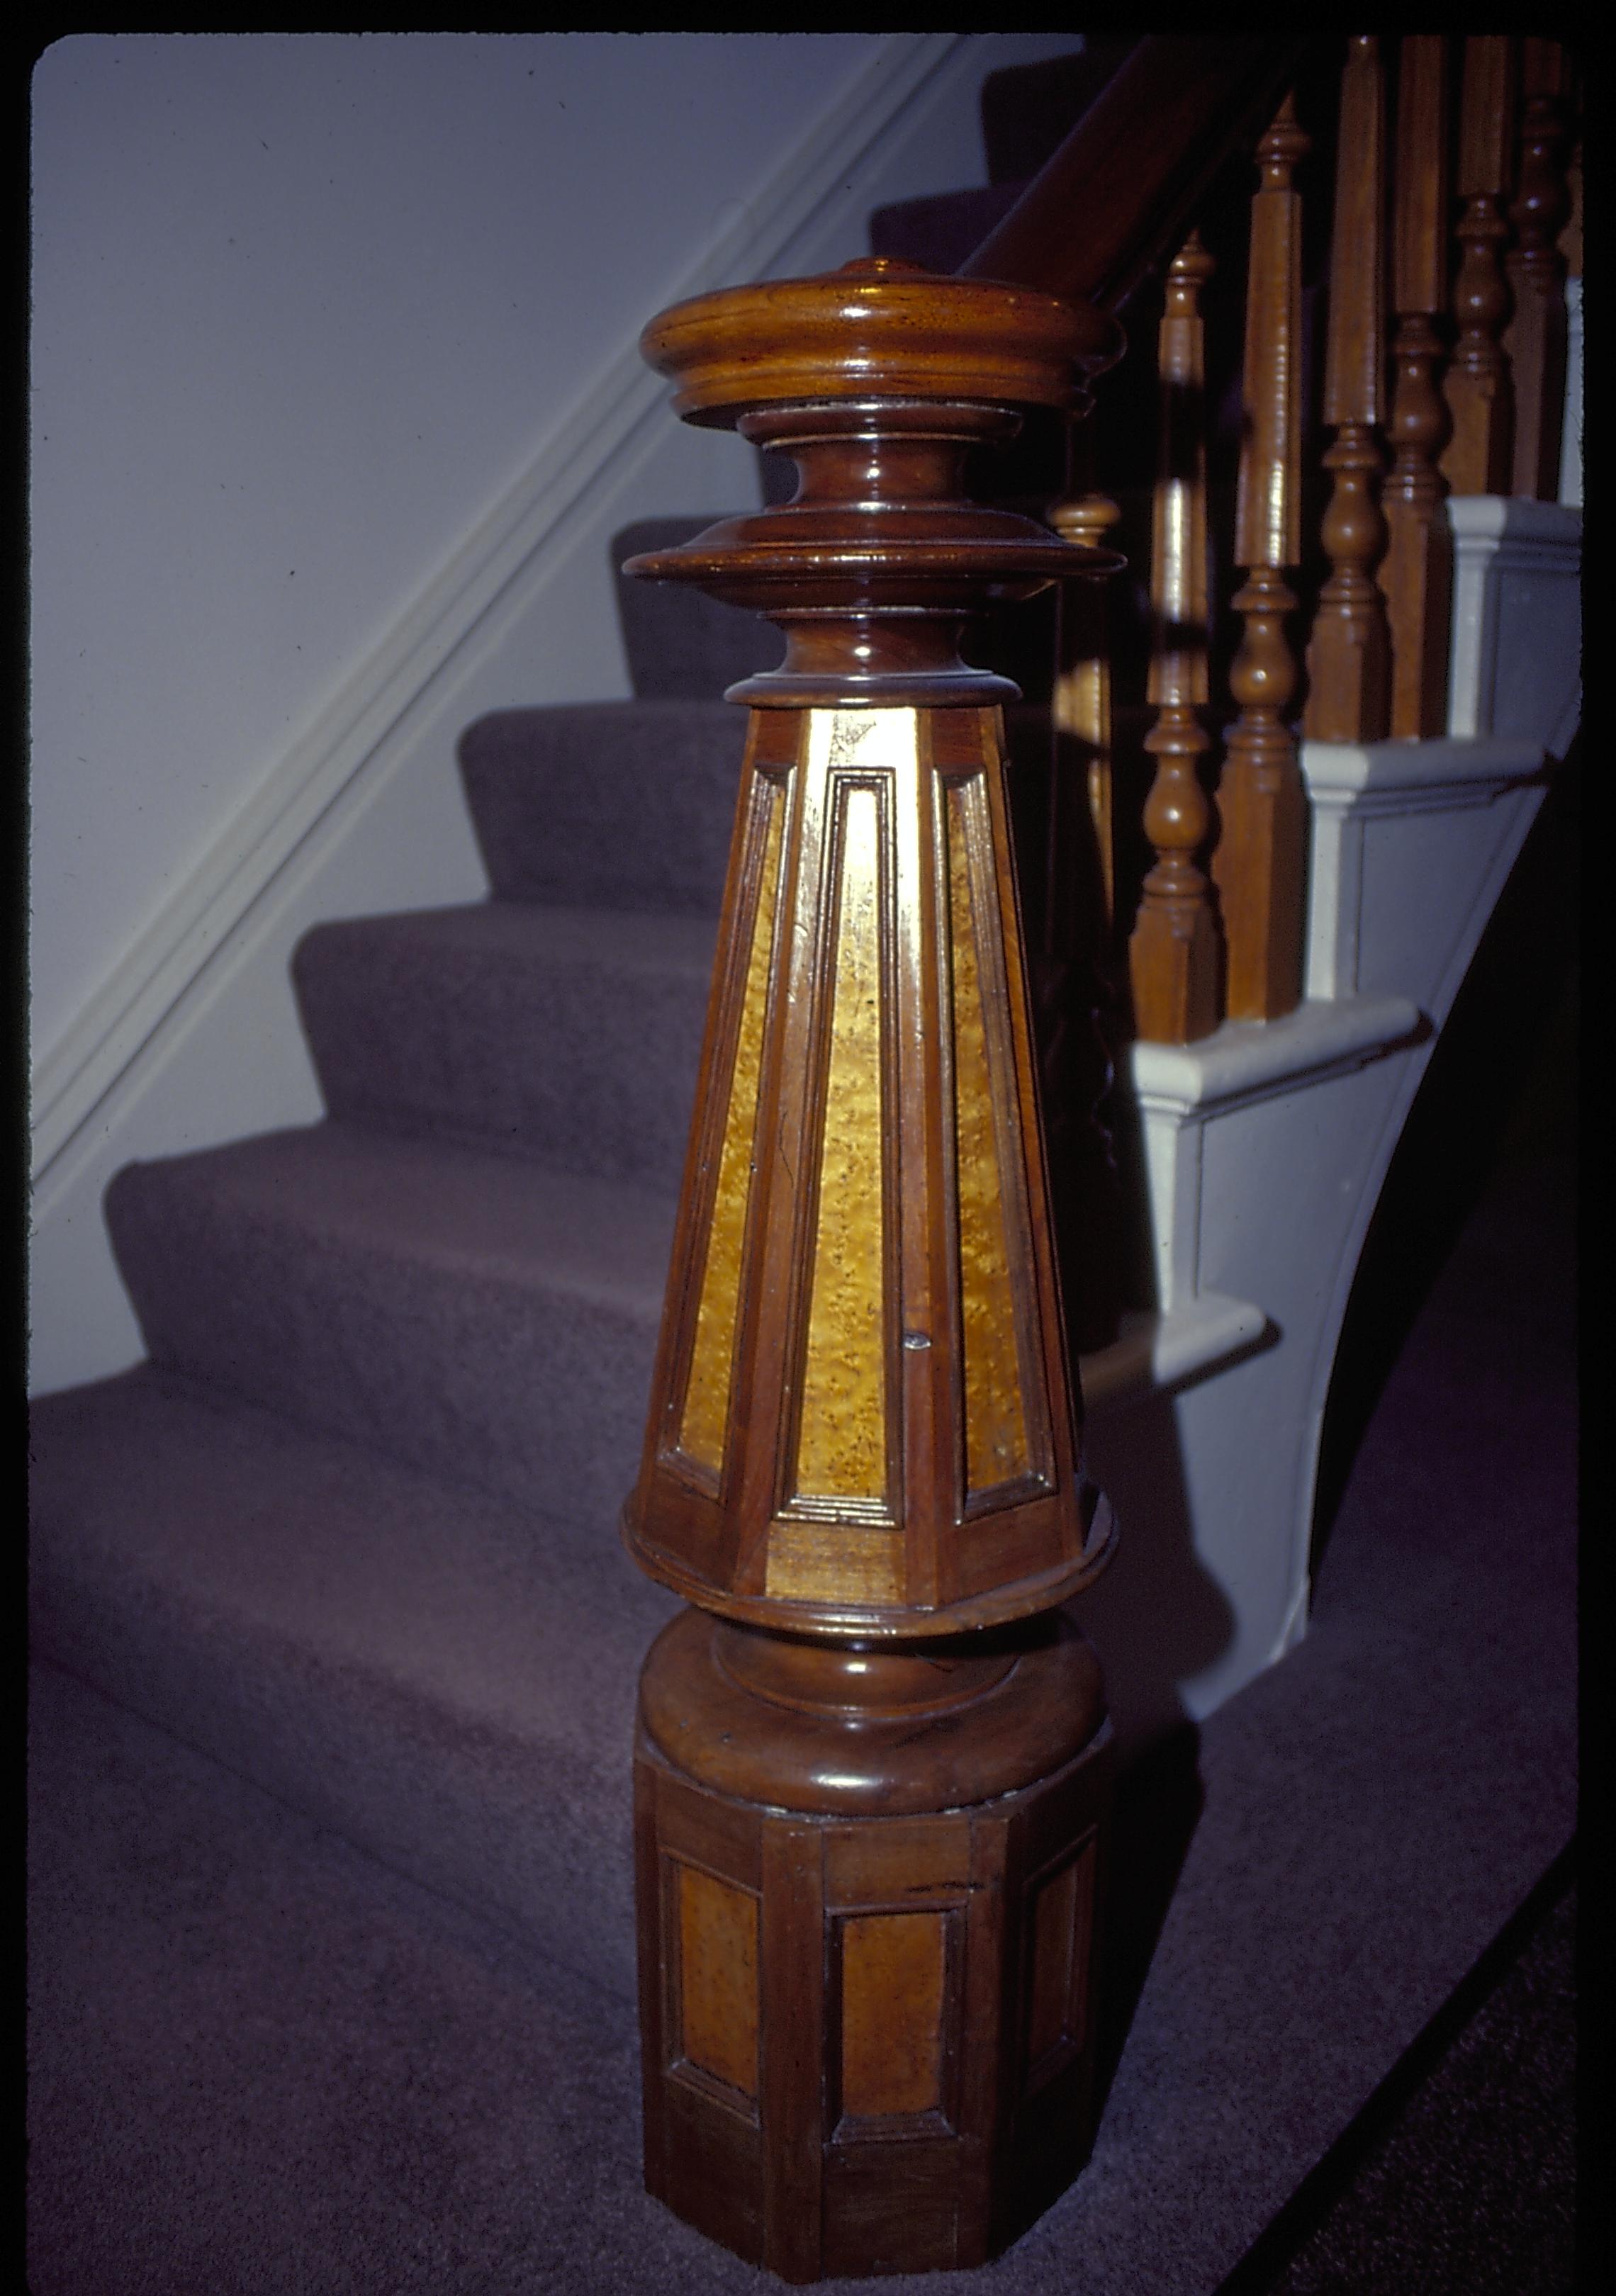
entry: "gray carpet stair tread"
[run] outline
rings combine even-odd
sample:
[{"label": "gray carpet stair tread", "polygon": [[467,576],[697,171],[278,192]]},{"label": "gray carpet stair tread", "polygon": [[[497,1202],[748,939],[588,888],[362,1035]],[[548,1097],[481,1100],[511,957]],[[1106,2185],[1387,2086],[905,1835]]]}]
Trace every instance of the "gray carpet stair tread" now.
[{"label": "gray carpet stair tread", "polygon": [[677,1605],[633,1569],[611,1524],[551,1520],[414,1473],[363,1447],[307,1434],[274,1414],[217,1402],[147,1368],[45,1400],[35,1411],[31,1602],[37,1652],[404,1872],[520,1931],[551,1959],[631,1998],[633,1988],[628,1771],[636,1670],[652,1637]]},{"label": "gray carpet stair tread", "polygon": [[555,1490],[587,1516],[615,1508],[636,1465],[674,1215],[672,1194],[612,1179],[546,1170],[519,1158],[332,1121],[123,1169],[109,1188],[106,1217],[152,1359],[330,1432],[387,1447],[425,1472],[474,1479],[519,1503],[547,1507]]},{"label": "gray carpet stair tread", "polygon": [[677,1185],[683,1164],[711,971],[715,929],[709,916],[491,903],[347,921],[317,927],[300,942],[292,966],[301,1014],[328,1111],[338,1119],[376,1118],[532,1155],[553,1168]]},{"label": "gray carpet stair tread", "polygon": [[667,909],[718,914],[747,728],[747,711],[716,700],[662,699],[599,702],[497,712],[476,721],[459,740],[458,753],[465,795],[493,892],[503,898],[628,909]]}]

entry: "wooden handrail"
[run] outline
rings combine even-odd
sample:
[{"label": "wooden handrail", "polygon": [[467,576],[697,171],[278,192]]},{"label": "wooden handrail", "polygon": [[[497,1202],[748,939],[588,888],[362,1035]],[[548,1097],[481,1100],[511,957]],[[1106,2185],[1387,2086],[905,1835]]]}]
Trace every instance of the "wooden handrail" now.
[{"label": "wooden handrail", "polygon": [[1277,107],[1308,49],[1305,38],[1144,37],[1010,211],[962,266],[957,276],[1007,281],[1113,310],[1182,244],[1197,207],[1225,163],[1237,152],[1249,152]]}]

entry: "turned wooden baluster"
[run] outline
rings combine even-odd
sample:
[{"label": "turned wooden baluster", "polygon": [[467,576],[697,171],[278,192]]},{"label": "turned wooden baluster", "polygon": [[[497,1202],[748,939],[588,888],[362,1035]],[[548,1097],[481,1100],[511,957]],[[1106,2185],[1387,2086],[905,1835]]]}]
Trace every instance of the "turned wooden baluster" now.
[{"label": "turned wooden baluster", "polygon": [[1395,461],[1382,494],[1389,542],[1378,574],[1390,634],[1392,668],[1390,733],[1396,739],[1440,736],[1446,726],[1452,553],[1437,461],[1448,432],[1446,405],[1435,376],[1442,346],[1433,321],[1446,305],[1447,249],[1445,41],[1437,36],[1409,36],[1400,43],[1395,182],[1393,299],[1399,322],[1393,354],[1396,371],[1390,432]]},{"label": "turned wooden baluster", "polygon": [[660,1636],[644,1669],[636,1767],[647,2186],[712,2236],[791,2279],[975,2263],[1011,2238],[1081,2165],[1091,2124],[1092,1939],[1109,1756],[1097,1663],[1059,1606],[1101,1570],[1114,1538],[1108,1509],[1087,1482],[1065,1349],[1005,802],[1000,706],[1016,689],[958,658],[959,628],[974,606],[1120,562],[960,497],[969,450],[1013,430],[1023,406],[1081,406],[1083,377],[1120,348],[1112,322],[1051,297],[874,258],[830,275],[710,294],[661,316],[644,339],[685,415],[787,450],[801,472],[794,502],[731,521],[630,570],[701,586],[776,619],[789,638],[783,666],[730,690],[752,709],[708,1030],[640,1474],[624,1523],[636,1559],[694,1605]]},{"label": "turned wooden baluster", "polygon": [[1211,810],[1199,781],[1199,764],[1211,742],[1196,712],[1210,701],[1203,328],[1198,297],[1215,266],[1194,233],[1169,268],[1158,347],[1161,411],[1159,475],[1154,495],[1151,584],[1154,631],[1146,697],[1158,713],[1144,745],[1158,764],[1144,814],[1144,828],[1157,857],[1145,879],[1128,948],[1136,1030],[1143,1039],[1183,1044],[1210,1034],[1218,1024],[1219,947],[1208,882],[1195,861],[1211,830]]},{"label": "turned wooden baluster", "polygon": [[1342,84],[1331,260],[1324,420],[1336,433],[1323,462],[1335,481],[1320,534],[1333,569],[1321,591],[1307,657],[1309,690],[1303,724],[1311,739],[1335,742],[1374,742],[1387,734],[1390,702],[1390,645],[1383,604],[1372,571],[1386,545],[1387,531],[1376,496],[1384,458],[1375,430],[1382,417],[1383,194],[1384,99],[1378,43],[1373,37],[1350,39]]},{"label": "turned wooden baluster", "polygon": [[[1115,849],[1113,805],[1112,688],[1104,593],[1087,583],[1062,592],[1060,665],[1054,690],[1052,713],[1056,733],[1070,744],[1081,774],[1099,878],[1099,891],[1105,937],[1108,943],[1115,923]],[[1092,492],[1051,508],[1048,523],[1062,537],[1086,548],[1103,549],[1109,531],[1121,517],[1120,505],[1101,492]],[[1050,919],[1069,917],[1074,906],[1070,877],[1060,858],[1066,840],[1051,832],[1046,913]],[[1070,791],[1070,776],[1061,777],[1062,798]],[[1070,938],[1069,928],[1058,928],[1062,941]]]},{"label": "turned wooden baluster", "polygon": [[1516,195],[1509,211],[1518,242],[1505,260],[1515,309],[1505,340],[1513,370],[1515,409],[1512,492],[1538,500],[1557,499],[1567,361],[1566,265],[1557,240],[1571,212],[1571,200],[1563,162],[1569,136],[1569,74],[1565,52],[1557,41],[1528,37],[1522,41],[1521,83],[1524,106],[1521,132]]},{"label": "turned wooden baluster", "polygon": [[1300,560],[1300,199],[1291,187],[1292,169],[1309,147],[1288,98],[1258,148],[1262,183],[1253,202],[1244,357],[1245,429],[1238,479],[1236,560],[1248,578],[1232,603],[1244,618],[1244,632],[1229,677],[1241,714],[1231,732],[1218,793],[1220,836],[1212,858],[1226,952],[1226,1016],[1234,1020],[1270,1020],[1293,1009],[1300,996],[1305,800],[1287,714],[1300,673],[1284,626],[1297,602],[1282,572]]},{"label": "turned wooden baluster", "polygon": [[[1122,1300],[1122,1242],[1126,1217],[1112,1141],[1099,1112],[1114,1077],[1107,1027],[1120,1024],[1111,962],[1115,894],[1111,672],[1105,590],[1091,581],[1063,585],[1060,601],[1058,668],[1052,696],[1052,758],[1041,940],[1032,968],[1040,990],[1041,1069],[1053,1201],[1071,1349],[1075,1354],[1106,1346],[1117,1336]],[[1110,497],[1090,491],[1051,508],[1047,521],[1061,537],[1087,550],[1101,550],[1121,510]]]},{"label": "turned wooden baluster", "polygon": [[1465,39],[1457,191],[1465,207],[1456,231],[1463,250],[1452,306],[1457,334],[1444,387],[1453,430],[1440,463],[1450,491],[1458,496],[1509,492],[1513,455],[1513,399],[1509,366],[1500,338],[1513,305],[1500,256],[1510,230],[1501,209],[1509,184],[1514,114],[1513,42],[1505,37],[1483,36]]}]

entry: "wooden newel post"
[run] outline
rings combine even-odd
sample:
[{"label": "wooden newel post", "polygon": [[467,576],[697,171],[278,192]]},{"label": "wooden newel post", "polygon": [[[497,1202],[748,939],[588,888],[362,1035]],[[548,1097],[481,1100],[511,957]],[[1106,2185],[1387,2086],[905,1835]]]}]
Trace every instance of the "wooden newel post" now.
[{"label": "wooden newel post", "polygon": [[1119,562],[961,499],[957,474],[971,446],[1013,430],[1020,406],[1081,405],[1085,374],[1117,354],[1112,323],[1048,297],[874,258],[821,278],[737,289],[676,307],[646,330],[646,356],[676,381],[680,413],[790,452],[801,475],[793,503],[720,523],[682,549],[630,563],[767,613],[789,636],[784,664],[730,690],[752,709],[703,1061],[644,1456],[624,1533],[637,1561],[694,1605],[658,1638],[644,1670],[636,1778],[647,2186],[712,2237],[790,2279],[972,2263],[1012,2238],[1079,2168],[1089,2139],[1092,1941],[1110,1755],[1098,1662],[1057,1606],[1097,1575],[1114,1541],[1111,1511],[1086,1480],[1062,1322],[1003,791],[999,702],[1015,689],[960,660],[956,642],[972,608]]}]

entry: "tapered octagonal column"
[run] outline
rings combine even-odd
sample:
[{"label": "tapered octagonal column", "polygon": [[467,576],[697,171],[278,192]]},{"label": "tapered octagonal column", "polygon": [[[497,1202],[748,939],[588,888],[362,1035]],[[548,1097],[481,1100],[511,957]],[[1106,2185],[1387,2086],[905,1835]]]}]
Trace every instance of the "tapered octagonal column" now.
[{"label": "tapered octagonal column", "polygon": [[1109,1507],[1087,1482],[1062,1325],[1004,794],[1000,702],[1015,690],[961,660],[958,636],[974,607],[1120,562],[962,497],[964,454],[1013,428],[1025,405],[1080,405],[1086,375],[1120,347],[1109,321],[1043,296],[876,259],[824,278],[737,290],[677,308],[646,331],[646,354],[677,381],[680,411],[790,452],[801,474],[794,502],[724,523],[632,571],[702,586],[772,617],[788,634],[783,665],[730,691],[753,712],[644,1460],[624,1528],[638,1562],[701,1610],[661,1637],[644,1674],[637,1775],[648,2182],[683,2215],[791,2278],[966,2261],[988,2254],[1077,2169],[1087,2141],[1088,1987],[1107,1763],[1097,1667],[1079,1636],[1046,1616],[1103,1568],[1114,1538]]}]

